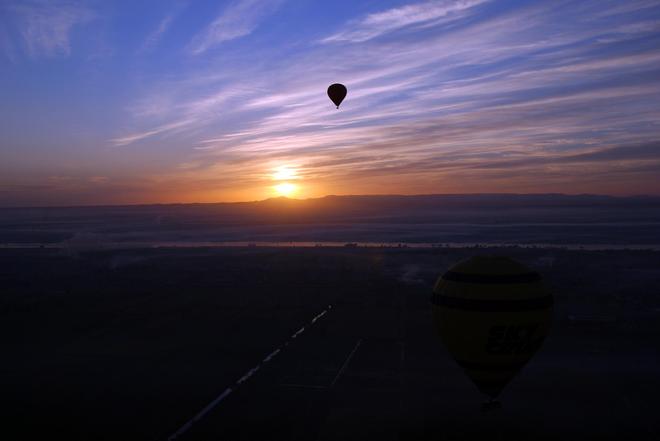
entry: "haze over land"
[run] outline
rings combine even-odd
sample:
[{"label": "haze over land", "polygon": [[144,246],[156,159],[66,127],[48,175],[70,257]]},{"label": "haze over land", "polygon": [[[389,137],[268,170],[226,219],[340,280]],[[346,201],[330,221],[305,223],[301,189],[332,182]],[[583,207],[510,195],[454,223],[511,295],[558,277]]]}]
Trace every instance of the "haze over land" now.
[{"label": "haze over land", "polygon": [[660,242],[660,196],[616,197],[592,195],[535,195],[487,194],[481,195],[357,196],[334,196],[303,200],[276,198],[257,202],[235,203],[88,207],[14,208],[0,209],[0,243],[48,243],[59,246],[91,248],[111,244],[163,245],[179,242],[191,245],[207,242],[324,242],[425,243],[596,244],[657,246]]}]

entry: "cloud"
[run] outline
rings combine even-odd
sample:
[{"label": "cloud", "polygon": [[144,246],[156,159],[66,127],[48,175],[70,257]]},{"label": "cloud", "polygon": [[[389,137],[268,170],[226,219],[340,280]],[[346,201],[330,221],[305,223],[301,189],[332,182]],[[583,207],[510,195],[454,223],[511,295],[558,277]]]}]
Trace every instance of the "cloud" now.
[{"label": "cloud", "polygon": [[173,10],[163,17],[156,28],[148,35],[138,51],[144,52],[153,49],[159,42],[164,35],[169,29],[174,21],[188,5],[184,2],[180,2],[175,6]]},{"label": "cloud", "polygon": [[[273,56],[254,64],[254,53],[223,57],[222,69],[212,65],[179,81],[162,85],[171,112],[158,113],[156,127],[116,140],[123,144],[177,133],[191,145],[190,156],[179,162],[195,165],[171,171],[171,179],[212,179],[220,174],[233,185],[259,185],[272,167],[295,163],[304,184],[316,181],[328,191],[353,186],[361,191],[481,191],[497,183],[493,190],[512,191],[514,183],[540,192],[545,178],[549,190],[571,191],[570,180],[596,186],[590,179],[612,172],[610,186],[620,193],[631,187],[615,188],[637,170],[645,179],[656,170],[652,141],[660,139],[660,99],[658,30],[650,25],[652,15],[592,19],[594,13],[617,2],[585,1],[574,14],[555,2],[540,2],[494,12],[460,3],[470,14],[430,12],[424,15],[422,5],[439,6],[439,1],[393,9],[399,12],[355,20],[334,35],[361,28],[389,32],[407,27],[406,38],[388,39],[370,38],[337,51],[333,45],[313,44],[295,54],[288,53],[285,63],[276,62],[278,47],[268,47]],[[324,87],[338,79],[348,85],[349,95],[338,112],[328,101]],[[427,26],[448,18],[456,22],[450,28]],[[171,130],[167,124],[187,121]],[[221,79],[206,74],[221,71]],[[156,93],[153,104],[164,97]],[[149,113],[142,122],[156,117]],[[617,43],[602,43],[605,37]]]},{"label": "cloud", "polygon": [[230,5],[200,34],[195,37],[191,43],[190,47],[193,54],[200,54],[221,43],[251,34],[259,25],[263,20],[271,14],[279,7],[283,0],[238,0]]},{"label": "cloud", "polygon": [[184,119],[160,125],[156,128],[131,134],[116,138],[111,140],[115,146],[123,146],[157,135],[175,131],[191,124],[192,121],[188,119]]},{"label": "cloud", "polygon": [[165,88],[160,88],[151,96],[142,100],[139,104],[130,108],[133,114],[139,118],[146,117],[160,121],[155,127],[127,135],[120,136],[110,141],[116,146],[124,146],[156,136],[198,130],[211,124],[217,119],[220,114],[234,110],[238,103],[254,96],[259,92],[252,87],[236,87],[225,87],[213,93],[197,97],[185,87],[181,89],[174,87],[169,90]]},{"label": "cloud", "polygon": [[71,34],[74,27],[87,23],[95,18],[94,12],[87,7],[76,2],[66,1],[57,2],[31,1],[32,2],[11,3],[6,7],[15,17],[18,30],[22,39],[26,51],[32,58],[66,56],[71,53]]},{"label": "cloud", "polygon": [[646,144],[627,146],[621,146],[610,148],[600,149],[584,153],[566,156],[559,159],[562,162],[572,162],[615,161],[622,161],[642,159],[653,159],[660,163],[660,141]]},{"label": "cloud", "polygon": [[346,41],[355,42],[363,42],[387,33],[412,25],[428,25],[457,20],[464,17],[462,13],[475,6],[484,3],[489,0],[437,0],[408,5],[370,14],[359,20],[349,23],[345,29],[322,40],[324,42]]},{"label": "cloud", "polygon": [[175,14],[170,14],[163,18],[160,22],[156,29],[148,35],[143,44],[141,50],[145,51],[150,49],[157,45],[157,44],[162,37],[169,28],[171,24],[175,17]]}]

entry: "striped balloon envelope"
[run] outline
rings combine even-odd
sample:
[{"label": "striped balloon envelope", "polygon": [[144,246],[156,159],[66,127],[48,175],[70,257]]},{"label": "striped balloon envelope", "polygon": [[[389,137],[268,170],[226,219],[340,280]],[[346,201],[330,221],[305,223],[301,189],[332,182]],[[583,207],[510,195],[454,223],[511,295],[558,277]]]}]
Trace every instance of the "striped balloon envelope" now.
[{"label": "striped balloon envelope", "polygon": [[482,393],[494,399],[539,349],[549,330],[552,317],[553,297],[542,283],[540,275],[508,257],[492,256],[477,256],[456,264],[440,277],[435,286],[432,299],[434,321],[442,341],[450,353]]}]

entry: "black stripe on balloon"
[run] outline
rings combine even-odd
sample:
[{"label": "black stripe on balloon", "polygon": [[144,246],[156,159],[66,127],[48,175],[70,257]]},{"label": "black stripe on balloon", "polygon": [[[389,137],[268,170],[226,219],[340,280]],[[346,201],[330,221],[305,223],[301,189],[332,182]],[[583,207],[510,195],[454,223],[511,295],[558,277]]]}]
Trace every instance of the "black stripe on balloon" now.
[{"label": "black stripe on balloon", "polygon": [[455,360],[461,367],[465,369],[482,371],[493,372],[508,372],[517,371],[523,367],[528,361],[505,364],[493,364],[470,362],[471,361]]},{"label": "black stripe on balloon", "polygon": [[510,382],[511,378],[499,380],[479,380],[471,379],[474,383],[482,392],[487,394],[494,398],[494,397],[498,396],[502,389]]},{"label": "black stripe on balloon", "polygon": [[508,284],[531,283],[540,281],[541,279],[540,275],[536,272],[532,272],[517,274],[470,274],[451,271],[447,271],[442,277],[443,280],[464,283],[487,284]]},{"label": "black stripe on balloon", "polygon": [[432,297],[432,301],[433,305],[455,309],[492,312],[507,311],[525,311],[545,309],[551,307],[554,303],[552,295],[527,299],[505,300],[490,300],[452,297],[440,295],[436,293]]}]

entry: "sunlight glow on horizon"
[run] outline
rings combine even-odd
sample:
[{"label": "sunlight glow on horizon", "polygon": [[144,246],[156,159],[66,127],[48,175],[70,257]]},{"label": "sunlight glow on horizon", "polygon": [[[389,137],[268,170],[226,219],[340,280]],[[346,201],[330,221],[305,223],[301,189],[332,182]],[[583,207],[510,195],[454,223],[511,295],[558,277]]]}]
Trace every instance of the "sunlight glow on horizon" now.
[{"label": "sunlight glow on horizon", "polygon": [[[645,0],[588,0],[567,3],[548,0],[396,0],[380,2],[337,0],[330,9],[322,2],[233,0],[229,2],[168,0],[140,2],[140,14],[131,3],[83,0],[8,0],[0,3],[0,113],[0,206],[28,206],[257,201],[286,193],[297,198],[321,197],[328,194],[583,193],[619,195],[660,194],[660,2]],[[325,91],[335,81],[346,85],[349,94],[338,111]]]},{"label": "sunlight glow on horizon", "polygon": [[298,185],[286,182],[273,186],[273,188],[279,197],[280,196],[290,197],[298,192]]},{"label": "sunlight glow on horizon", "polygon": [[300,186],[286,181],[301,179],[296,168],[290,165],[284,165],[274,168],[270,179],[281,182],[271,187],[275,192],[277,196],[291,197],[299,192]]},{"label": "sunlight glow on horizon", "polygon": [[281,166],[276,168],[272,174],[272,179],[280,181],[296,179],[300,179],[297,169],[290,166]]}]

